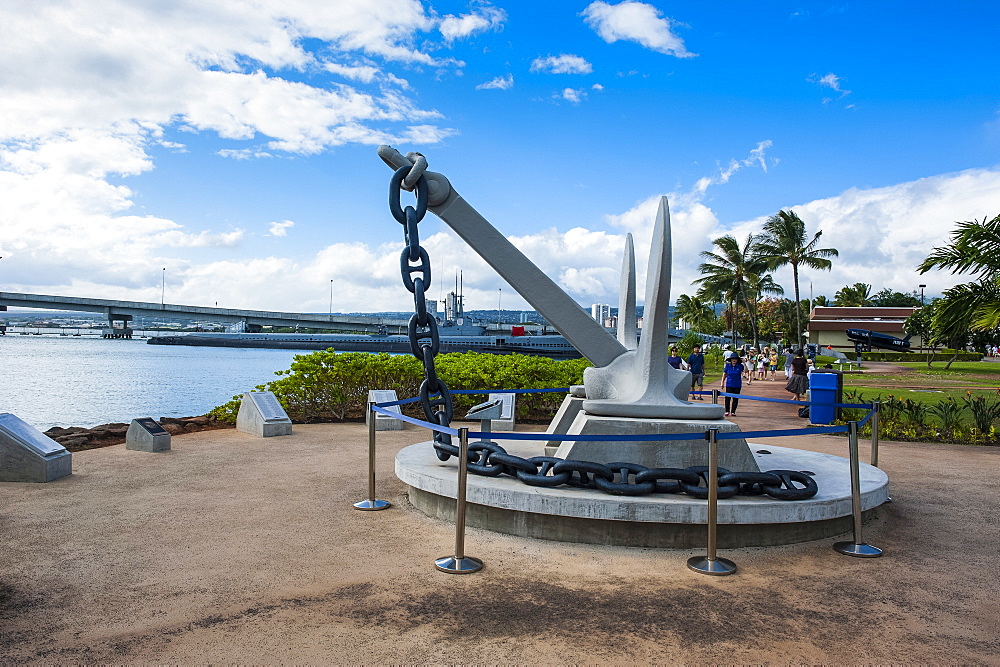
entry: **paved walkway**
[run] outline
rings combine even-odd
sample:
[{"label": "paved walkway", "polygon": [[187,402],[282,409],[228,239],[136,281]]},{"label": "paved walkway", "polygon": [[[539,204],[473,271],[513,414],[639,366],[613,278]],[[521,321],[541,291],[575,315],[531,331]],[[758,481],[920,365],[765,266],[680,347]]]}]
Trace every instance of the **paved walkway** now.
[{"label": "paved walkway", "polygon": [[[296,426],[292,436],[259,440],[229,429],[174,437],[172,452],[148,455],[117,446],[74,454],[74,476],[48,484],[0,483],[0,663],[608,663],[803,663],[998,663],[1000,616],[997,594],[1000,449],[885,442],[881,460],[892,481],[893,501],[866,528],[866,538],[887,554],[878,560],[853,559],[833,552],[831,539],[782,547],[726,550],[741,569],[732,577],[711,578],[688,571],[684,561],[700,550],[628,549],[550,542],[469,530],[466,550],[488,564],[482,573],[455,577],[433,570],[434,558],[452,553],[454,526],[421,515],[406,503],[406,488],[391,475],[393,455],[403,446],[427,439],[419,428],[379,434],[379,495],[394,502],[392,510],[360,513],[350,505],[365,496],[366,432],[362,424]],[[736,420],[745,428],[803,426],[793,406],[746,403]],[[783,444],[843,455],[844,438],[814,436],[783,439]],[[752,387],[768,393],[784,384],[765,382]]]}]

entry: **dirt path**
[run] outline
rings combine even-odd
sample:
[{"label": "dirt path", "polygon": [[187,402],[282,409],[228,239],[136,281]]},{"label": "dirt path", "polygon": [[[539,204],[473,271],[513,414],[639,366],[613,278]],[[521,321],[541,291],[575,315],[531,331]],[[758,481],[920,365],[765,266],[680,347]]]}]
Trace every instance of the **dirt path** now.
[{"label": "dirt path", "polygon": [[[886,550],[879,560],[854,559],[836,554],[829,540],[775,548],[725,550],[741,569],[735,576],[714,579],[687,570],[685,559],[703,551],[613,548],[522,539],[470,529],[466,551],[487,562],[481,574],[453,577],[433,570],[433,558],[452,553],[454,526],[422,516],[407,504],[405,487],[391,475],[393,455],[403,446],[427,439],[418,429],[379,434],[378,493],[396,505],[386,512],[358,513],[350,505],[365,496],[366,435],[362,424],[296,426],[292,437],[256,439],[231,430],[176,436],[170,453],[144,454],[117,446],[74,454],[74,476],[48,484],[0,484],[0,663],[19,663],[635,663],[998,663],[1000,616],[996,585],[1000,449],[885,442],[881,460],[891,479],[893,499],[866,528],[868,540]],[[802,426],[792,406],[759,404],[739,410],[743,428]],[[842,437],[797,437],[792,445],[842,455],[846,449]],[[782,383],[754,383],[764,394]]]}]

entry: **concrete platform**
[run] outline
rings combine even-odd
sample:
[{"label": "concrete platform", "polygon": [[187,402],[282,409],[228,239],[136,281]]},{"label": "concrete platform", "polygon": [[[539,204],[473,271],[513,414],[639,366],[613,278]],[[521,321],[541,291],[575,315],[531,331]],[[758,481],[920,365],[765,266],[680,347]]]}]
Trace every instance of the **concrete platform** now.
[{"label": "concrete platform", "polygon": [[[683,494],[658,494],[636,497],[614,496],[598,491],[562,487],[551,489],[529,486],[507,476],[492,478],[469,474],[467,525],[509,534],[562,541],[627,546],[682,548],[704,545],[706,537],[707,502]],[[718,533],[719,547],[764,546],[802,542],[841,534],[851,528],[851,499],[849,463],[846,458],[791,448],[751,444],[750,448],[761,470],[786,469],[814,472],[820,492],[810,500],[784,501],[764,496],[738,496],[718,501]],[[429,441],[402,449],[396,456],[396,476],[411,487],[410,498],[413,505],[430,516],[453,521],[457,481],[456,460],[438,461]],[[887,500],[889,492],[888,477],[880,469],[861,464],[862,508],[869,513]],[[521,456],[536,456],[537,446],[505,440],[505,450]]]}]

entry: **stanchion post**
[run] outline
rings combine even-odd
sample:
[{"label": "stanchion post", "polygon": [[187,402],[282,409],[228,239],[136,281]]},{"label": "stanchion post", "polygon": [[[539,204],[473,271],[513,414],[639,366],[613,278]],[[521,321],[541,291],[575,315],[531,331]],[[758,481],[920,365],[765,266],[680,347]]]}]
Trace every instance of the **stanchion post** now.
[{"label": "stanchion post", "polygon": [[367,403],[367,417],[369,453],[369,458],[368,499],[352,504],[356,509],[364,511],[374,511],[386,509],[391,506],[390,502],[383,500],[375,499],[375,438],[376,414],[372,409],[375,404],[372,400]]},{"label": "stanchion post", "polygon": [[708,489],[708,513],[707,520],[708,532],[707,555],[703,557],[692,557],[686,563],[691,570],[704,574],[717,576],[728,575],[736,571],[737,567],[732,561],[724,558],[718,558],[716,553],[717,543],[718,462],[718,445],[717,440],[718,428],[714,427],[705,432],[708,443],[708,469],[706,473]]},{"label": "stanchion post", "polygon": [[712,403],[714,404],[718,404],[719,402],[719,397],[720,391],[717,389],[713,389],[712,392]]},{"label": "stanchion post", "polygon": [[840,553],[851,556],[870,558],[882,556],[882,551],[876,547],[863,542],[862,535],[862,513],[861,502],[858,441],[858,421],[849,421],[848,425],[849,441],[853,523],[853,541],[844,541],[835,543],[833,548]]},{"label": "stanchion post", "polygon": [[871,431],[871,465],[878,468],[879,429],[880,427],[880,401],[873,401],[872,408],[872,414],[870,419]]},{"label": "stanchion post", "polygon": [[454,574],[466,574],[476,572],[483,568],[483,560],[465,555],[465,532],[468,449],[468,428],[459,428],[459,463],[455,521],[456,527],[456,534],[454,555],[440,558],[435,561],[435,566],[438,570]]}]

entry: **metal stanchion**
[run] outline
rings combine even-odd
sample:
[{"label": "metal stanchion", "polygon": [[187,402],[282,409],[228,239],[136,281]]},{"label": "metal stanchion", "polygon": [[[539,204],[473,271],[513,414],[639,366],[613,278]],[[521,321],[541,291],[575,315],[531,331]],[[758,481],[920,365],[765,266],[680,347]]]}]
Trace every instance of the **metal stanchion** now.
[{"label": "metal stanchion", "polygon": [[454,555],[440,558],[435,560],[435,567],[444,572],[455,574],[464,574],[476,572],[483,568],[483,561],[477,558],[466,556],[464,551],[467,479],[468,445],[468,428],[458,428],[460,442],[459,457],[458,485],[456,503],[456,538]]},{"label": "metal stanchion", "polygon": [[712,392],[712,403],[714,404],[718,404],[720,391],[717,389],[713,389]]},{"label": "metal stanchion", "polygon": [[882,556],[882,551],[876,547],[864,543],[862,537],[862,519],[858,443],[858,424],[855,420],[848,422],[849,433],[850,466],[851,478],[853,521],[853,541],[845,541],[834,543],[833,548],[840,553],[851,556],[871,558]]},{"label": "metal stanchion", "polygon": [[716,551],[718,475],[718,449],[717,440],[718,428],[711,428],[706,432],[709,445],[708,469],[706,474],[708,486],[708,515],[707,519],[708,533],[707,555],[703,557],[692,557],[686,563],[690,569],[703,574],[719,576],[732,574],[738,567],[731,561],[724,558],[717,558]]},{"label": "metal stanchion", "polygon": [[871,465],[878,468],[879,427],[880,411],[880,401],[873,401],[872,407],[873,411],[870,421],[871,429]]},{"label": "metal stanchion", "polygon": [[352,504],[356,509],[366,511],[374,511],[386,509],[391,506],[390,502],[383,500],[375,499],[375,439],[376,413],[371,409],[375,402],[369,401],[367,405],[368,430],[369,450],[369,469],[368,492],[368,499]]}]

